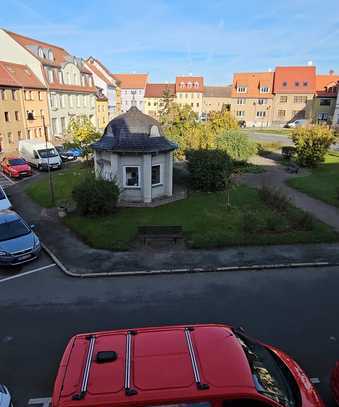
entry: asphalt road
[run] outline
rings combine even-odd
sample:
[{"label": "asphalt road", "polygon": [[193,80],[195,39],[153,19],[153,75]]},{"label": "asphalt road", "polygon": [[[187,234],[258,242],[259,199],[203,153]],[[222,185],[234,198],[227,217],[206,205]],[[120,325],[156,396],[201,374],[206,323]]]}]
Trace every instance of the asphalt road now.
[{"label": "asphalt road", "polygon": [[[0,283],[0,380],[9,386],[15,398],[16,406],[27,406],[30,399],[46,398],[51,395],[54,377],[64,348],[69,338],[76,333],[127,327],[135,327],[181,323],[218,322],[244,326],[250,335],[281,348],[292,356],[303,366],[310,377],[320,378],[319,390],[328,406],[333,406],[328,386],[329,372],[339,355],[338,293],[339,269],[306,269],[257,272],[207,273],[188,275],[92,279],[79,279],[66,277],[54,266],[40,271]],[[43,257],[40,261],[49,261]]]}]

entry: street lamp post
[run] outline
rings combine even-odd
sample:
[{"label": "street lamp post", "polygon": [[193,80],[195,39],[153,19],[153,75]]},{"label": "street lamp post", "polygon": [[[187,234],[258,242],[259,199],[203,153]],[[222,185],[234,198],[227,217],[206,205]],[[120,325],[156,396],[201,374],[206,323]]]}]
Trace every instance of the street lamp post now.
[{"label": "street lamp post", "polygon": [[[50,197],[52,206],[55,206],[55,198],[54,187],[51,169],[50,168],[49,155],[47,152],[47,165],[48,169],[49,183]],[[33,113],[28,113],[28,115],[27,119],[29,120],[33,120],[37,118],[41,118],[42,120],[43,129],[46,146],[46,150],[48,150],[48,141],[47,128],[45,123],[45,119],[44,115],[40,116],[36,116],[34,117]]]}]

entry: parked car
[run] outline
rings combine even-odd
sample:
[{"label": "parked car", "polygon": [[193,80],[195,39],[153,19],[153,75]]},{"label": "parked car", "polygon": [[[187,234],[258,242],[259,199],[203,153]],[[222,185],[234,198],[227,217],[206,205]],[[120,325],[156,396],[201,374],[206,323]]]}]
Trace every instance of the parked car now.
[{"label": "parked car", "polygon": [[0,186],[0,211],[3,210],[9,209],[13,206],[12,205],[5,192],[2,186]]},{"label": "parked car", "polygon": [[238,123],[239,127],[242,128],[246,128],[246,121],[244,120],[239,120]]},{"label": "parked car", "polygon": [[289,128],[293,128],[305,126],[307,124],[307,120],[305,119],[300,119],[287,123],[285,127]]},{"label": "parked car", "polygon": [[55,148],[50,142],[45,143],[37,140],[23,140],[19,142],[19,151],[25,160],[33,166],[40,170],[48,170],[48,166],[51,169],[57,169],[62,167],[62,161],[57,150]]},{"label": "parked car", "polygon": [[333,370],[332,369],[331,380],[331,388],[333,396],[337,405],[339,405],[339,361],[337,361],[335,366]]},{"label": "parked car", "polygon": [[2,160],[1,165],[1,166],[3,173],[13,178],[19,178],[25,176],[31,176],[32,174],[32,170],[30,166],[26,161],[26,160],[20,157],[7,157]]},{"label": "parked car", "polygon": [[2,384],[0,384],[0,407],[13,407],[11,396],[6,386]]},{"label": "parked car", "polygon": [[33,226],[29,226],[17,213],[11,210],[0,211],[0,266],[10,266],[19,265],[34,260],[39,256],[41,249],[39,238],[32,230]]},{"label": "parked car", "polygon": [[59,154],[63,162],[73,161],[80,157],[82,153],[81,149],[77,148],[67,148],[64,146],[57,146],[55,147]]},{"label": "parked car", "polygon": [[325,407],[310,380],[295,361],[280,350],[252,339],[232,327],[214,324],[210,325],[177,326],[128,330],[118,330],[76,335],[69,342],[62,357],[55,381],[52,399],[52,407],[105,406],[115,407],[132,405],[141,407],[159,405],[171,405],[183,407],[210,407],[215,406],[232,407]]}]

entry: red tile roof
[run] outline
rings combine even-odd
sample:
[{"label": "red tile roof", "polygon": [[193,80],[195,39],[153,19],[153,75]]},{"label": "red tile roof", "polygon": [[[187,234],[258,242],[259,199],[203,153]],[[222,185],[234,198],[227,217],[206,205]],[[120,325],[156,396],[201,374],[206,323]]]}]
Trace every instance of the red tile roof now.
[{"label": "red tile roof", "polygon": [[292,66],[290,67],[276,67],[275,71],[274,88],[274,93],[291,93],[310,94],[314,94],[316,89],[316,68],[313,66]]},{"label": "red tile roof", "polygon": [[[86,65],[90,71],[91,71],[103,81],[108,85],[113,85],[116,83],[115,82],[112,76],[105,66],[100,63],[101,62],[92,57],[91,57],[86,60]],[[102,69],[97,68],[98,64],[101,68]],[[105,73],[102,72],[103,69]]]},{"label": "red tile roof", "polygon": [[225,98],[229,98],[231,97],[232,85],[227,85],[229,86],[205,86],[204,96],[206,97]]},{"label": "red tile roof", "polygon": [[5,86],[12,86],[19,87],[32,88],[47,89],[38,79],[33,73],[27,65],[16,64],[3,61],[0,61],[0,85]]},{"label": "red tile roof", "polygon": [[[272,98],[273,88],[273,84],[274,72],[251,72],[249,73],[235,73],[233,76],[232,93],[232,97],[243,98]],[[247,92],[242,93],[238,93],[236,89],[240,87],[247,87]],[[267,87],[269,90],[269,92],[265,93],[260,92],[261,87]]]},{"label": "red tile roof", "polygon": [[316,78],[316,92],[317,96],[319,96],[336,97],[337,95],[339,86],[338,85],[339,79],[339,75],[329,74],[325,75],[317,75]]},{"label": "red tile roof", "polygon": [[123,89],[145,89],[148,79],[148,74],[112,74],[112,77],[120,82],[120,88]]},{"label": "red tile roof", "polygon": [[176,92],[204,92],[204,80],[202,76],[177,76],[176,79]]},{"label": "red tile roof", "polygon": [[165,91],[169,91],[172,96],[175,96],[175,84],[147,84],[146,87],[145,93],[145,97],[152,98],[150,97],[159,98],[163,97]]}]

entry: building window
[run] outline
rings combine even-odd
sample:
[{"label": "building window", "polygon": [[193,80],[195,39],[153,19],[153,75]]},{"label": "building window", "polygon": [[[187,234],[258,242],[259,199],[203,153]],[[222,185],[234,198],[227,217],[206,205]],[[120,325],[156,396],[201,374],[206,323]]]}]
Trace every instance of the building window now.
[{"label": "building window", "polygon": [[245,111],[236,111],[236,116],[239,117],[244,117],[245,115]]},{"label": "building window", "polygon": [[180,83],[180,88],[185,88],[185,83],[183,82]]},{"label": "building window", "polygon": [[43,92],[39,91],[38,93],[38,97],[39,101],[42,101],[43,99]]},{"label": "building window", "polygon": [[307,101],[307,97],[305,96],[294,96],[294,103],[306,103]]},{"label": "building window", "polygon": [[287,87],[288,84],[285,80],[282,84],[283,87]]},{"label": "building window", "polygon": [[267,104],[267,99],[258,99],[258,104],[261,105]]},{"label": "building window", "polygon": [[39,57],[43,59],[44,59],[44,54],[42,48],[39,47],[38,52]]},{"label": "building window", "polygon": [[188,88],[192,88],[192,82],[188,82],[187,85]]},{"label": "building window", "polygon": [[20,131],[18,131],[18,140],[22,140],[23,139],[22,134],[22,132]]},{"label": "building window", "polygon": [[330,106],[331,104],[331,99],[327,99],[321,98],[319,103],[321,107],[322,106]]},{"label": "building window", "polygon": [[39,135],[40,139],[42,136],[42,128],[40,128],[38,129]]},{"label": "building window", "polygon": [[81,105],[81,95],[78,95],[77,98],[77,107],[80,107]]},{"label": "building window", "polygon": [[12,95],[12,100],[17,100],[17,94],[16,90],[12,89],[11,91]]},{"label": "building window", "polygon": [[297,80],[295,83],[296,88],[297,86],[298,88],[300,84]]},{"label": "building window", "polygon": [[318,120],[321,121],[327,121],[328,119],[328,113],[324,112],[320,112],[319,114],[318,112]]},{"label": "building window", "polygon": [[50,69],[48,69],[47,72],[48,78],[48,82],[51,83],[53,82],[53,71]]},{"label": "building window", "polygon": [[137,167],[124,167],[124,186],[130,188],[136,188],[140,187],[140,167],[135,166]]},{"label": "building window", "polygon": [[264,86],[260,88],[260,93],[269,93],[270,89],[269,87],[265,86]]},{"label": "building window", "polygon": [[240,85],[237,89],[237,93],[246,93],[247,91],[247,87],[241,86]]},{"label": "building window", "polygon": [[8,132],[7,135],[8,143],[11,144],[13,143],[12,133],[10,132]]},{"label": "building window", "polygon": [[54,61],[54,58],[53,53],[50,49],[48,52],[48,58],[50,61]]},{"label": "building window", "polygon": [[57,134],[57,120],[56,118],[52,118],[52,126],[53,134]]},{"label": "building window", "polygon": [[266,112],[264,111],[257,111],[256,113],[256,117],[265,117],[266,116]]},{"label": "building window", "polygon": [[238,98],[237,100],[237,104],[240,105],[244,105],[246,103],[246,99],[242,98]]},{"label": "building window", "polygon": [[280,96],[280,103],[287,103],[288,99],[288,97],[286,96]]},{"label": "building window", "polygon": [[199,103],[196,103],[196,107],[199,107]]},{"label": "building window", "polygon": [[19,118],[19,112],[17,111],[15,111],[15,117],[16,121],[17,121],[21,120]]},{"label": "building window", "polygon": [[151,102],[148,102],[148,106],[151,106]]},{"label": "building window", "polygon": [[0,89],[0,100],[5,100],[5,90],[4,89]]},{"label": "building window", "polygon": [[285,117],[286,113],[286,111],[284,110],[278,110],[278,117],[282,118]]},{"label": "building window", "polygon": [[195,82],[194,85],[195,88],[199,88],[199,83],[197,82]]},{"label": "building window", "polygon": [[65,121],[65,117],[61,117],[60,119],[61,123],[61,127],[62,133],[64,133],[66,129]]},{"label": "building window", "polygon": [[152,186],[161,185],[161,166],[159,165],[153,165],[152,168]]},{"label": "building window", "polygon": [[27,133],[27,139],[30,140],[31,138],[31,130],[28,130]]},{"label": "building window", "polygon": [[8,122],[10,121],[10,117],[9,112],[4,112],[5,121]]},{"label": "building window", "polygon": [[308,86],[308,82],[306,81],[304,81],[303,84],[304,87],[307,87]]}]

